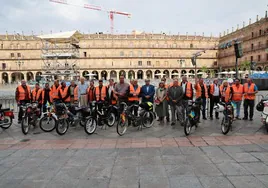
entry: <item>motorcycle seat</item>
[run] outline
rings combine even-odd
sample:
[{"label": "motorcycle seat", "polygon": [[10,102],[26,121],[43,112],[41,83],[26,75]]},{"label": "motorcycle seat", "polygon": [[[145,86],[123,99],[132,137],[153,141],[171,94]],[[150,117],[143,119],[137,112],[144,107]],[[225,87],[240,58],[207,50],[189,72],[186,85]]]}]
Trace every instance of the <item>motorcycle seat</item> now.
[{"label": "motorcycle seat", "polygon": [[80,111],[84,109],[86,107],[75,107],[75,111]]}]

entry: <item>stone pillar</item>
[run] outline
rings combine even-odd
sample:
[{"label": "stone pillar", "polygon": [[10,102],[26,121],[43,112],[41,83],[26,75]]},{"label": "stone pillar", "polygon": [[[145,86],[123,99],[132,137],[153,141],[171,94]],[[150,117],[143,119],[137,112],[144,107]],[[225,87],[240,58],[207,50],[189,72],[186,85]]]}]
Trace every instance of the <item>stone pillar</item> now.
[{"label": "stone pillar", "polygon": [[134,73],[134,78],[137,79],[138,79],[138,71],[134,71],[135,75]]},{"label": "stone pillar", "polygon": [[155,70],[152,70],[152,79],[155,79]]},{"label": "stone pillar", "polygon": [[110,78],[110,71],[107,71],[107,80],[111,79]]},{"label": "stone pillar", "polygon": [[11,83],[12,79],[11,75],[13,74],[10,72],[8,72],[8,83]]},{"label": "stone pillar", "polygon": [[3,84],[3,78],[2,80],[3,74],[1,71],[0,80],[0,84]]},{"label": "stone pillar", "polygon": [[119,81],[119,76],[120,78],[119,72],[121,71],[116,70],[117,75],[116,80],[118,83]]}]

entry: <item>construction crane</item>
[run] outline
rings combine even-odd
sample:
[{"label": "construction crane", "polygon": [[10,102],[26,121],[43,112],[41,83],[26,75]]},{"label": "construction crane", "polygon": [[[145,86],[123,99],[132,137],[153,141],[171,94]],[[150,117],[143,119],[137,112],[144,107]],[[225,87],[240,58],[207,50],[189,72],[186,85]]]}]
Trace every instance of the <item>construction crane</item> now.
[{"label": "construction crane", "polygon": [[83,8],[88,9],[99,11],[105,12],[109,14],[110,24],[110,30],[112,35],[114,32],[114,16],[115,14],[124,16],[128,16],[129,19],[131,16],[131,14],[126,12],[122,12],[114,10],[108,10],[100,6],[93,5],[89,4],[84,4],[83,6],[75,4],[69,3],[68,4],[67,0],[48,0],[51,2],[61,4],[73,6],[79,7]]}]

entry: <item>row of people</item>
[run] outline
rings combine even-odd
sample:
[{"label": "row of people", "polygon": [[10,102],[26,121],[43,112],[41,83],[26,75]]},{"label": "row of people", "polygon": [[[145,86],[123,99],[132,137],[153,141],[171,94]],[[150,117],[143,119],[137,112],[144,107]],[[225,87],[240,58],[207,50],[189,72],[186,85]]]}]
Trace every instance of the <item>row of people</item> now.
[{"label": "row of people", "polygon": [[[188,101],[193,99],[194,88],[196,92],[196,98],[202,97],[203,105],[202,116],[206,121],[206,108],[207,100],[210,99],[210,118],[213,119],[213,106],[220,101],[231,102],[231,101],[235,103],[237,107],[236,119],[240,119],[240,108],[244,95],[244,120],[248,119],[252,120],[253,116],[254,108],[255,95],[258,91],[257,86],[253,83],[251,79],[247,79],[247,81],[244,85],[240,84],[240,80],[236,79],[234,84],[230,86],[225,80],[221,86],[216,78],[212,85],[207,86],[202,79],[197,80],[194,86],[189,82],[187,81],[187,77],[182,77],[182,82],[178,83],[178,79],[174,79],[173,83],[167,85],[165,78],[162,79],[156,91],[154,86],[150,84],[150,80],[145,80],[145,85],[141,87],[138,84],[137,80],[132,80],[130,84],[124,82],[124,76],[120,76],[120,81],[116,85],[111,78],[108,86],[104,86],[102,80],[99,80],[99,84],[96,88],[91,80],[89,85],[86,84],[84,78],[81,78],[80,82],[77,86],[73,80],[68,88],[65,82],[60,83],[57,79],[51,87],[46,82],[44,89],[41,89],[37,83],[32,92],[30,88],[25,81],[21,81],[21,86],[18,86],[16,90],[16,99],[18,104],[31,102],[38,102],[40,108],[43,107],[43,111],[46,111],[46,103],[52,103],[54,100],[59,99],[66,103],[74,103],[79,101],[81,106],[86,106],[93,101],[108,101],[109,104],[115,105],[124,102],[131,104],[138,104],[141,98],[142,102],[151,102],[156,104],[156,111],[160,121],[162,121],[165,117],[168,122],[170,118],[169,113],[169,105],[171,109],[172,121],[172,125],[174,125],[177,118],[183,121],[183,117],[185,117],[185,109],[187,109]],[[22,114],[20,110],[18,119],[21,120]],[[219,114],[215,113],[215,117],[219,119]],[[138,109],[133,109],[136,116]],[[180,113],[175,113],[181,111],[182,111],[182,117],[180,117]],[[248,107],[251,109],[248,117]]]}]

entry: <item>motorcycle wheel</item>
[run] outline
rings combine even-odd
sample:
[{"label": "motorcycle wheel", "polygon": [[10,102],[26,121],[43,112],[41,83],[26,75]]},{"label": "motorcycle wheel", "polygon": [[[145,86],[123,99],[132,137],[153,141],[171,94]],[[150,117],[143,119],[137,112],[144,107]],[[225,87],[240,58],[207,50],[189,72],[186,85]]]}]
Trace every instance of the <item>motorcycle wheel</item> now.
[{"label": "motorcycle wheel", "polygon": [[64,135],[67,131],[69,127],[69,121],[68,123],[67,119],[63,118],[64,119],[59,119],[56,125],[56,132],[60,135]]},{"label": "motorcycle wheel", "polygon": [[228,117],[227,121],[224,115],[221,125],[221,128],[222,132],[224,135],[228,134],[228,133],[230,129],[231,125],[232,121],[231,123],[231,118]]},{"label": "motorcycle wheel", "polygon": [[56,126],[56,119],[52,116],[48,117],[50,116],[45,116],[41,118],[39,122],[39,125],[40,129],[44,131],[45,132],[50,132],[54,130]]},{"label": "motorcycle wheel", "polygon": [[119,121],[118,121],[116,129],[118,134],[121,136],[123,136],[127,130],[128,125],[127,120],[126,118],[124,122],[121,117],[120,117]]},{"label": "motorcycle wheel", "polygon": [[22,132],[24,135],[27,135],[29,131],[30,128],[29,119],[28,117],[23,117],[21,122],[21,126]]},{"label": "motorcycle wheel", "polygon": [[11,126],[13,121],[11,117],[7,116],[4,117],[6,120],[7,118],[9,123],[6,124],[1,126],[1,128],[6,129],[7,129]]},{"label": "motorcycle wheel", "polygon": [[150,111],[149,112],[145,112],[143,115],[143,118],[142,123],[144,127],[148,128],[152,127],[155,121],[155,116],[154,112]]},{"label": "motorcycle wheel", "polygon": [[111,127],[115,124],[116,118],[115,114],[112,112],[108,114],[107,124],[110,128]]},{"label": "motorcycle wheel", "polygon": [[89,135],[93,134],[96,130],[97,126],[97,124],[96,120],[92,117],[90,117],[90,118],[86,120],[84,128],[85,132]]},{"label": "motorcycle wheel", "polygon": [[192,126],[189,120],[189,118],[186,118],[186,120],[184,126],[184,132],[187,137],[191,132]]}]

